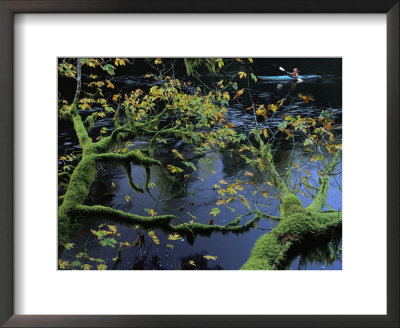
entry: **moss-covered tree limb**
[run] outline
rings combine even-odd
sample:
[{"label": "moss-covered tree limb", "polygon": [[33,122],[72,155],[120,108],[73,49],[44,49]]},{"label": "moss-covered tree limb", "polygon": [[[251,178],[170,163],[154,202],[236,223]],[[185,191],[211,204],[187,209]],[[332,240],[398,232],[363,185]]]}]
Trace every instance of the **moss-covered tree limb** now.
[{"label": "moss-covered tree limb", "polygon": [[326,199],[329,188],[329,177],[337,163],[339,152],[337,152],[327,168],[321,181],[317,195],[312,204],[305,209],[302,203],[297,196],[289,192],[284,188],[280,188],[282,192],[282,197],[280,207],[280,223],[271,231],[260,237],[256,242],[252,250],[248,261],[243,265],[241,269],[248,270],[274,270],[283,268],[287,260],[288,252],[297,247],[298,248],[307,241],[316,240],[328,234],[333,230],[341,226],[342,220],[342,215],[340,211],[329,211],[321,212],[326,203]]},{"label": "moss-covered tree limb", "polygon": [[176,216],[172,215],[162,215],[147,217],[129,213],[104,206],[98,205],[89,206],[83,205],[76,205],[71,212],[72,215],[76,217],[104,217],[113,221],[136,224],[151,228],[169,225],[169,224],[172,219],[176,219]]},{"label": "moss-covered tree limb", "polygon": [[94,113],[88,116],[83,123],[87,131],[90,132],[90,131],[99,118],[99,116],[97,112],[94,112]]},{"label": "moss-covered tree limb", "polygon": [[322,210],[326,203],[327,195],[329,188],[330,180],[330,176],[336,165],[339,157],[340,152],[338,151],[337,151],[334,156],[332,160],[328,166],[325,170],[324,174],[320,182],[319,188],[315,198],[314,198],[313,202],[309,205],[307,209],[311,211],[315,211],[318,212]]},{"label": "moss-covered tree limb", "polygon": [[260,216],[256,215],[246,223],[242,225],[238,224],[241,222],[232,221],[230,224],[224,225],[213,225],[197,223],[182,223],[174,226],[171,222],[173,220],[179,220],[179,218],[173,215],[160,215],[148,217],[129,213],[108,207],[99,205],[88,206],[86,205],[76,205],[71,209],[70,214],[72,216],[78,218],[104,217],[111,221],[122,222],[130,224],[137,224],[143,227],[153,229],[158,228],[170,233],[177,233],[188,238],[188,242],[193,242],[197,235],[204,236],[210,236],[213,232],[228,233],[239,233],[247,231],[254,226],[255,223],[259,221]]},{"label": "moss-covered tree limb", "polygon": [[132,189],[137,192],[143,193],[144,191],[144,190],[134,183],[133,180],[131,173],[131,167],[129,162],[124,161],[123,166],[128,179],[128,182]]}]

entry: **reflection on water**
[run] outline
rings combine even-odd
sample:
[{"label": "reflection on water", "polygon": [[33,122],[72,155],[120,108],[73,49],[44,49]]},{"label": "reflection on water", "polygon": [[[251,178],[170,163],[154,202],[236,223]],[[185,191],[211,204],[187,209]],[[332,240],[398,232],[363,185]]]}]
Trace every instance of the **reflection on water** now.
[{"label": "reflection on water", "polygon": [[[153,208],[158,214],[174,214],[181,219],[171,224],[179,224],[193,219],[197,222],[207,224],[211,217],[209,213],[218,199],[218,195],[212,186],[222,179],[232,184],[236,179],[251,179],[244,176],[244,171],[254,172],[253,185],[249,185],[243,192],[246,198],[253,199],[255,204],[271,215],[279,215],[278,209],[279,201],[276,197],[264,198],[259,193],[252,195],[256,188],[265,182],[265,178],[252,170],[242,158],[228,152],[222,153],[212,152],[206,155],[210,161],[206,162],[193,155],[190,146],[169,138],[166,143],[156,149],[155,158],[174,165],[179,163],[171,151],[175,147],[187,160],[196,163],[197,171],[190,172],[190,177],[185,180],[185,189],[179,184],[172,184],[156,166],[151,169],[151,180],[156,185],[151,190],[151,196],[146,193],[134,193],[130,187],[123,168],[104,166],[99,171],[87,204],[99,204],[136,214],[148,215],[145,210]],[[98,218],[94,220],[83,220],[80,230],[73,236],[71,242],[75,243],[74,249],[63,253],[64,259],[71,259],[74,252],[79,252],[86,248],[91,257],[105,259],[108,268],[125,269],[238,269],[245,263],[256,240],[279,223],[271,221],[260,221],[258,226],[242,234],[213,234],[209,237],[198,237],[192,245],[183,238],[174,241],[168,240],[168,235],[157,229],[154,231],[160,240],[160,246],[155,246],[146,232],[137,227],[126,224],[115,224],[120,234],[115,240],[133,242],[140,234],[144,236],[144,242],[141,246],[125,250],[116,264],[117,249],[100,246],[96,238],[90,231],[103,223],[114,224],[105,218]],[[332,78],[330,82],[303,83],[298,85],[271,83],[260,83],[255,91],[256,100],[268,103],[277,101],[288,93],[288,88],[294,88],[295,94],[300,93],[313,95],[319,100],[311,105],[288,98],[287,106],[267,122],[258,122],[260,128],[278,124],[284,114],[318,116],[321,109],[329,108],[333,113],[336,122],[341,124],[341,81]],[[286,267],[293,269],[341,269],[341,233],[337,233],[328,240],[321,241],[294,254]],[[274,150],[275,161],[278,171],[283,174],[294,162],[300,165],[302,171],[309,170],[311,175],[310,184],[318,186],[318,162],[310,163],[310,153],[303,151],[302,143],[296,144],[279,139]],[[338,165],[335,175],[331,177],[326,209],[341,209],[341,165]],[[241,131],[247,131],[253,128],[255,123],[252,115],[245,112],[240,107],[233,107],[228,110],[229,120]],[[65,154],[80,148],[69,126],[61,126],[59,137],[59,155]],[[214,218],[215,224],[226,224],[241,214],[245,214],[246,210],[240,203],[232,205],[233,211],[220,205],[221,213]],[[132,178],[136,184],[145,185],[145,169],[131,165]],[[305,205],[309,204],[311,199],[300,185],[299,197]],[[142,148],[147,144],[145,139],[134,140],[130,148]],[[135,80],[138,86],[146,81],[137,82],[136,77],[125,77],[124,83]],[[274,189],[264,184],[262,188],[274,196]],[[101,127],[97,123],[91,132],[95,135]],[[297,170],[293,170],[293,179],[299,178],[300,174]],[[107,122],[108,128],[112,130],[113,122],[111,117]],[[205,255],[217,256],[216,260],[204,258]],[[126,194],[131,197],[130,203],[125,200]],[[242,223],[250,219],[248,216]],[[335,133],[340,136],[340,130]]]}]

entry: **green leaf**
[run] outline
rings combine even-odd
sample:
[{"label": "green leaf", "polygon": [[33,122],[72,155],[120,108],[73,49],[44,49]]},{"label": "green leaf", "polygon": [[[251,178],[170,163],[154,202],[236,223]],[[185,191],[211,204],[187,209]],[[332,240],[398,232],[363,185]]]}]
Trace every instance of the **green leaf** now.
[{"label": "green leaf", "polygon": [[75,244],[73,243],[68,243],[64,245],[65,249],[69,250],[73,248]]},{"label": "green leaf", "polygon": [[279,129],[286,128],[288,123],[287,121],[282,121],[284,122],[281,122],[278,126]]},{"label": "green leaf", "polygon": [[306,139],[303,144],[304,146],[311,145],[312,144],[312,140],[310,139]]},{"label": "green leaf", "polygon": [[115,248],[115,244],[118,242],[113,238],[106,238],[102,240],[101,239],[100,244],[103,246],[110,246],[114,248]]},{"label": "green leaf", "polygon": [[257,82],[257,77],[252,73],[251,74],[251,78],[255,81],[253,82]]},{"label": "green leaf", "polygon": [[106,71],[111,75],[115,75],[114,68],[112,65],[109,64],[105,65],[101,68]]},{"label": "green leaf", "polygon": [[93,267],[92,266],[88,264],[84,264],[83,267],[84,270],[89,270]]},{"label": "green leaf", "polygon": [[186,166],[190,167],[195,171],[197,171],[197,169],[193,162],[185,162],[187,161],[183,162]]},{"label": "green leaf", "polygon": [[98,270],[106,270],[107,268],[108,267],[104,264],[99,264],[97,267]]},{"label": "green leaf", "polygon": [[213,208],[210,212],[209,214],[213,215],[214,217],[220,213],[220,212],[219,208]]}]

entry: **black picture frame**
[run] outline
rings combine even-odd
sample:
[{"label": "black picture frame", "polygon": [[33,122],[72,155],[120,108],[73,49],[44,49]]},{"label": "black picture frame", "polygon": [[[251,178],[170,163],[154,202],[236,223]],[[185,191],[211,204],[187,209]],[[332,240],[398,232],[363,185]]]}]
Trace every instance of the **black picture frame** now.
[{"label": "black picture frame", "polygon": [[[199,1],[177,0],[130,0],[56,0],[0,0],[0,62],[1,66],[0,83],[0,184],[0,207],[1,211],[0,230],[0,323],[6,327],[197,327],[202,326],[213,327],[399,327],[399,148],[399,0],[235,0],[205,0]],[[13,18],[15,13],[130,13],[136,13],[368,13],[385,13],[387,18],[387,213],[387,315],[327,315],[302,315],[284,316],[280,315],[232,316],[220,315],[172,316],[122,315],[115,316],[85,315],[14,315],[13,278],[13,209],[16,204],[13,194],[13,177],[15,173],[13,168],[14,140],[13,118]]]}]

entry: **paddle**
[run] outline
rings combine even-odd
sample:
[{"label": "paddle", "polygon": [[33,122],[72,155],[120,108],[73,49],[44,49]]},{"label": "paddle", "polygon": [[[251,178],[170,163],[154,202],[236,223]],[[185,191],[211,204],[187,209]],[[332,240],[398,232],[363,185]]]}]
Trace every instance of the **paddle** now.
[{"label": "paddle", "polygon": [[[280,70],[285,72],[286,73],[290,75],[292,73],[287,72],[283,67],[279,67]],[[298,83],[299,82],[303,82],[303,80],[299,78],[297,78]]]}]

